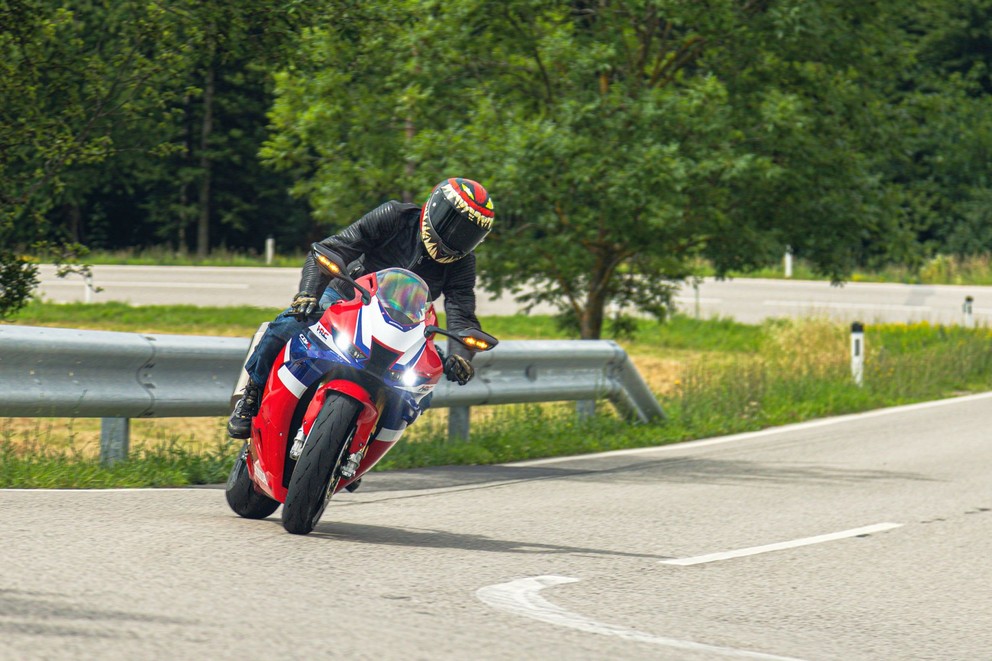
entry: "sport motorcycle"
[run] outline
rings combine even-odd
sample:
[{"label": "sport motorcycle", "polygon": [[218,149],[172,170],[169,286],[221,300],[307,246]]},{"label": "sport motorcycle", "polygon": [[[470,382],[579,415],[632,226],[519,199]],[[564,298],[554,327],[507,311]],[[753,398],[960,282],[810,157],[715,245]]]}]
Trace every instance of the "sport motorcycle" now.
[{"label": "sport motorcycle", "polygon": [[312,247],[314,258],[323,271],[352,285],[356,295],[328,306],[318,321],[288,341],[270,373],[251,430],[251,436],[239,453],[226,485],[226,499],[233,511],[245,518],[260,519],[270,516],[282,503],[282,524],[289,533],[307,534],[315,528],[333,494],[357,488],[363,476],[396,444],[403,432],[429,404],[429,399],[443,372],[443,354],[434,339],[444,335],[474,352],[491,350],[498,339],[477,329],[449,332],[437,326],[437,318],[426,283],[414,273],[400,268],[386,269],[353,279],[339,256],[317,242]]}]

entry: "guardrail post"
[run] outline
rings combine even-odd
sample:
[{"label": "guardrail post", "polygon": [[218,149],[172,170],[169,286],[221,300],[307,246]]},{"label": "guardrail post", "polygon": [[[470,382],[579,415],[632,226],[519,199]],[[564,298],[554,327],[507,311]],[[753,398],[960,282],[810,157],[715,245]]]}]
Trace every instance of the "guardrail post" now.
[{"label": "guardrail post", "polygon": [[577,416],[580,421],[586,420],[595,417],[596,409],[596,404],[595,400],[580,400],[576,402],[576,412]]},{"label": "guardrail post", "polygon": [[119,461],[126,460],[129,450],[129,418],[101,418],[100,463],[109,466]]},{"label": "guardrail post", "polygon": [[457,440],[468,440],[470,431],[470,407],[450,407],[448,417],[448,439],[452,441]]}]

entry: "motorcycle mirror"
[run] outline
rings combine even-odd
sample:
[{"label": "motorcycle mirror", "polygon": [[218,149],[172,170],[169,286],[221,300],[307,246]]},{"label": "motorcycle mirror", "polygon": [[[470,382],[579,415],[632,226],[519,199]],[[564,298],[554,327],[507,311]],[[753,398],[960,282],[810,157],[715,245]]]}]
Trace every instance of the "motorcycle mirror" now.
[{"label": "motorcycle mirror", "polygon": [[312,253],[316,263],[326,273],[332,276],[346,281],[358,290],[361,294],[361,298],[364,305],[368,305],[371,301],[371,295],[369,291],[357,283],[350,275],[347,270],[347,267],[340,256],[319,242],[312,243]]},{"label": "motorcycle mirror", "polygon": [[320,243],[316,242],[312,244],[312,251],[315,261],[321,269],[330,275],[335,276],[340,276],[346,272],[346,266],[338,255]]},{"label": "motorcycle mirror", "polygon": [[478,329],[460,330],[456,335],[455,339],[459,340],[470,349],[477,351],[488,351],[495,347],[498,343],[497,338]]},{"label": "motorcycle mirror", "polygon": [[495,337],[484,332],[479,329],[468,329],[460,331],[456,333],[451,333],[437,326],[427,326],[424,332],[426,337],[430,337],[435,334],[439,334],[448,337],[452,338],[461,343],[471,350],[477,352],[490,350],[498,344],[498,340]]}]

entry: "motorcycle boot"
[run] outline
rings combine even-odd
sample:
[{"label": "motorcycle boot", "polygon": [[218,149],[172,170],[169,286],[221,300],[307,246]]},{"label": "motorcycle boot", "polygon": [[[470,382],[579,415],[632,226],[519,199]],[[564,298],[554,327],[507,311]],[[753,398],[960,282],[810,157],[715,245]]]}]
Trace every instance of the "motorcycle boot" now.
[{"label": "motorcycle boot", "polygon": [[243,395],[236,404],[228,422],[228,433],[232,438],[241,439],[248,439],[251,434],[251,418],[258,413],[260,392],[258,386],[250,380],[243,390]]}]

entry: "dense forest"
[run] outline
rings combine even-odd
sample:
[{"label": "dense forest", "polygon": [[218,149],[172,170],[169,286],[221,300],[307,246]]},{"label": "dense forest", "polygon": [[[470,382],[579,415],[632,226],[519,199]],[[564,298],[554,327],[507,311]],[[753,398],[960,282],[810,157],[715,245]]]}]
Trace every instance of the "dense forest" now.
[{"label": "dense forest", "polygon": [[20,306],[33,284],[33,258],[72,264],[84,249],[163,248],[202,257],[217,249],[258,252],[268,235],[284,250],[298,250],[388,199],[420,200],[444,176],[474,177],[488,187],[497,206],[497,228],[478,253],[486,286],[557,303],[587,337],[599,337],[612,303],[663,313],[673,284],[690,275],[701,259],[721,273],[764,266],[779,259],[787,246],[825,275],[842,281],[855,267],[891,263],[911,265],[935,254],[992,253],[992,0],[399,0],[256,0],[240,3],[181,0],[0,0],[0,315]]}]

